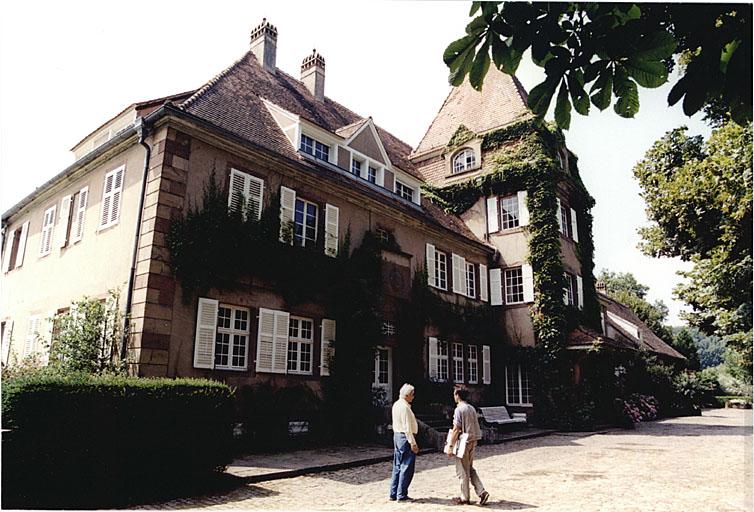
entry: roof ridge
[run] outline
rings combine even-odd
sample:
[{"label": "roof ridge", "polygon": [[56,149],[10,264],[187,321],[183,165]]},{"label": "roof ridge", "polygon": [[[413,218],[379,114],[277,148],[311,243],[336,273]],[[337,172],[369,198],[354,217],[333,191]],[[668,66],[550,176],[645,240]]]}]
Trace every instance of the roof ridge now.
[{"label": "roof ridge", "polygon": [[194,103],[202,96],[213,86],[232,71],[251,54],[251,50],[247,50],[244,54],[229,66],[217,74],[202,86],[194,92],[194,94],[181,103],[179,107],[184,110],[189,107]]}]

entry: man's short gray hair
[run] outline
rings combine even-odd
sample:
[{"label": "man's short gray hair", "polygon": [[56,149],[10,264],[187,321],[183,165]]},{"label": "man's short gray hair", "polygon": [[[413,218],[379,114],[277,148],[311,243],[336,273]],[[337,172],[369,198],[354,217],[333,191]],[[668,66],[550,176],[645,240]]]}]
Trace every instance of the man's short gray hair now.
[{"label": "man's short gray hair", "polygon": [[415,392],[415,389],[413,385],[406,383],[400,388],[399,394],[400,398],[404,398],[410,395]]}]

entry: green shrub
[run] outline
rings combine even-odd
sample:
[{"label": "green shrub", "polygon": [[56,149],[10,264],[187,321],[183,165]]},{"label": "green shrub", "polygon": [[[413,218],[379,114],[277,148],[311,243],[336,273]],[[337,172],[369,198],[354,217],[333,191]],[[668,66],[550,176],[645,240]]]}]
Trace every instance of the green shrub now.
[{"label": "green shrub", "polygon": [[188,379],[144,379],[113,375],[59,374],[43,371],[3,382],[2,397],[3,428],[12,430],[3,435],[3,506],[14,508],[71,508],[118,505],[153,489],[166,489],[223,468],[231,460],[232,435],[233,393],[229,387],[213,381]]}]

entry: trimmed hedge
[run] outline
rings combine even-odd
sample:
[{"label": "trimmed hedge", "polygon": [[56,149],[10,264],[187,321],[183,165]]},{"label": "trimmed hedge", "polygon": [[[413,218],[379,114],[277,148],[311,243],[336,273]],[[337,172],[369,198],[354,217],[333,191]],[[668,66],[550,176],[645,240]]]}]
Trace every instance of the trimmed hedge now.
[{"label": "trimmed hedge", "polygon": [[156,490],[166,491],[224,468],[232,459],[233,391],[226,385],[206,380],[184,379],[145,379],[121,376],[63,375],[42,372],[3,382],[2,397],[3,428],[12,430],[3,434],[3,508],[46,508],[108,506],[131,502]]}]

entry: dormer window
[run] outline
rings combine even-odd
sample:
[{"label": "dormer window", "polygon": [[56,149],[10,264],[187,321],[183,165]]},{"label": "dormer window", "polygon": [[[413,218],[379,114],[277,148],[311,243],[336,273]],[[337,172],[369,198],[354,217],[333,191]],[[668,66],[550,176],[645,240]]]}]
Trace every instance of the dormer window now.
[{"label": "dormer window", "polygon": [[473,149],[467,148],[459,152],[453,159],[453,174],[464,172],[471,169],[475,167],[476,163],[475,155]]},{"label": "dormer window", "polygon": [[395,184],[396,188],[395,193],[404,199],[414,202],[414,190],[410,187],[404,184],[397,180],[396,179]]},{"label": "dormer window", "polygon": [[352,161],[351,169],[351,173],[357,177],[361,177],[362,163],[362,162],[354,158]]},{"label": "dormer window", "polygon": [[329,146],[306,135],[302,134],[301,137],[300,150],[315,157],[320,160],[329,161]]}]

